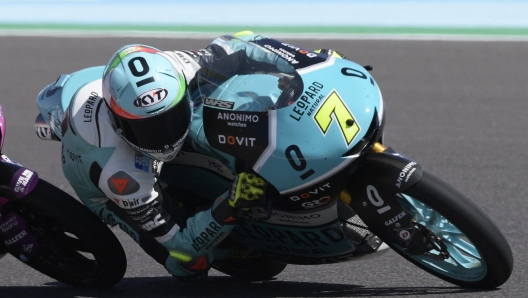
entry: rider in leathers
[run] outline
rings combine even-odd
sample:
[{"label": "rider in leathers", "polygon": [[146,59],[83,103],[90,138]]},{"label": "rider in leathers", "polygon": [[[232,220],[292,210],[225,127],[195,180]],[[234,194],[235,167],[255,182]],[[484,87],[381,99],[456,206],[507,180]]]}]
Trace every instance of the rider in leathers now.
[{"label": "rider in leathers", "polygon": [[[192,116],[192,103],[189,96],[196,86],[195,77],[201,63],[222,63],[227,70],[232,69],[234,74],[242,68],[248,55],[241,42],[225,38],[216,40],[205,49],[190,51],[160,51],[149,46],[133,45],[123,47],[111,58],[104,71],[103,78],[87,82],[77,90],[64,115],[60,112],[48,112],[54,107],[46,106],[47,98],[52,97],[58,88],[57,82],[46,87],[38,96],[37,102],[46,121],[53,129],[54,134],[62,141],[62,161],[64,174],[83,203],[93,212],[109,224],[117,224],[135,238],[141,238],[140,245],[172,274],[184,281],[205,278],[213,258],[212,250],[228,235],[235,225],[238,211],[258,204],[264,194],[265,182],[259,176],[243,173],[235,177],[231,188],[210,207],[189,217],[178,204],[173,203],[157,182],[162,163],[172,160],[179,151],[188,132]],[[258,60],[273,64],[278,61],[270,57],[252,57]],[[153,238],[167,250],[160,250],[158,245],[151,243]],[[260,38],[256,35],[244,35],[244,39]],[[61,92],[66,92],[68,81]]]},{"label": "rider in leathers", "polygon": [[[109,224],[118,225],[135,239],[149,255],[164,265],[169,272],[183,281],[195,280],[205,278],[213,260],[212,251],[234,228],[240,210],[259,204],[264,195],[266,182],[255,174],[241,173],[235,177],[231,187],[208,208],[190,216],[166,194],[158,182],[157,177],[163,163],[171,160],[176,156],[186,137],[192,120],[192,102],[189,95],[196,89],[196,75],[202,66],[214,63],[216,68],[220,66],[225,74],[240,72],[250,60],[267,63],[280,70],[291,68],[285,61],[265,52],[253,53],[243,43],[227,36],[217,39],[205,49],[189,51],[162,51],[145,45],[129,45],[118,50],[106,65],[102,78],[86,82],[77,91],[68,91],[75,94],[64,115],[47,102],[63,84],[65,93],[68,86],[67,77],[60,77],[59,81],[44,88],[37,100],[42,115],[62,142],[62,161],[64,174],[83,203],[93,212]],[[265,37],[246,32],[235,36],[246,41]]]}]

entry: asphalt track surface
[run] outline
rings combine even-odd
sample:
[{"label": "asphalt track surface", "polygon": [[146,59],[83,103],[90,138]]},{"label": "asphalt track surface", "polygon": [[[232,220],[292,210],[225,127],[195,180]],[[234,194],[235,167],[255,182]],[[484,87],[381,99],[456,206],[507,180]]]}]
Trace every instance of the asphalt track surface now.
[{"label": "asphalt track surface", "polygon": [[[528,112],[528,42],[486,42],[347,40],[285,40],[306,48],[332,48],[341,51],[352,60],[364,65],[374,65],[373,75],[380,86],[386,102],[386,143],[419,162],[428,170],[445,180],[474,200],[494,221],[504,233],[513,250],[515,265],[511,278],[499,289],[492,291],[465,290],[442,281],[416,268],[392,251],[377,259],[322,266],[289,266],[273,280],[262,282],[239,282],[212,269],[208,282],[193,284],[180,284],[160,266],[144,254],[140,248],[118,229],[114,229],[127,251],[128,268],[125,278],[113,289],[102,291],[75,289],[44,276],[10,256],[0,259],[0,297],[289,297],[353,297],[376,296],[401,297],[525,297],[528,287],[528,258],[525,248],[528,237],[528,211],[525,196],[528,192],[527,174]],[[39,176],[55,184],[70,194],[74,194],[62,174],[60,163],[60,143],[39,140],[34,131],[34,119],[38,112],[35,99],[39,91],[62,73],[69,73],[85,67],[104,64],[114,51],[124,44],[143,43],[163,49],[194,49],[204,47],[209,40],[183,39],[101,38],[0,37],[0,101],[7,117],[7,135],[3,152],[13,159],[38,172]]]}]

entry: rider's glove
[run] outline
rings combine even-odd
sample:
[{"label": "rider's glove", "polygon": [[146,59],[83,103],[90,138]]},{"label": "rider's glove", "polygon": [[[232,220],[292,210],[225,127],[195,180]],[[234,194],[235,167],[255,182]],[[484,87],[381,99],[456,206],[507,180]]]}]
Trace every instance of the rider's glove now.
[{"label": "rider's glove", "polygon": [[213,211],[213,216],[218,222],[225,223],[230,223],[241,216],[252,207],[262,205],[265,196],[266,180],[255,174],[241,173],[234,178],[227,195],[227,198],[218,204]]},{"label": "rider's glove", "polygon": [[245,210],[251,207],[259,205],[261,200],[263,197],[266,184],[265,180],[254,174],[242,173],[235,177],[233,181],[230,189],[228,198],[230,207],[231,206],[234,208],[241,208]]},{"label": "rider's glove", "polygon": [[330,49],[319,49],[313,52],[317,53],[326,54],[326,55],[336,57],[336,58],[347,59],[347,57],[341,53],[337,51]]}]

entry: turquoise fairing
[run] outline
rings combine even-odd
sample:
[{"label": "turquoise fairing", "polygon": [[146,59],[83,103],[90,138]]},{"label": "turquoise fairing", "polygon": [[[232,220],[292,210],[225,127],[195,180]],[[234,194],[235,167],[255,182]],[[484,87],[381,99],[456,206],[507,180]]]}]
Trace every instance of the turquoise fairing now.
[{"label": "turquoise fairing", "polygon": [[[341,59],[333,59],[333,63],[325,63],[315,71],[299,71],[303,86],[303,91],[293,104],[277,109],[268,110],[269,144],[257,163],[250,166],[282,193],[293,191],[325,179],[357,158],[357,155],[343,156],[349,151],[364,137],[375,116],[382,122],[383,102],[377,83],[362,66],[350,61]],[[278,78],[270,74],[253,74],[246,76],[240,76],[229,79],[208,96],[215,99],[234,102],[234,109],[229,111],[247,111],[250,104],[258,111],[265,111],[260,103],[251,102],[251,98],[239,94],[254,92],[253,98],[268,96],[272,101],[276,101],[276,94],[281,92],[277,87]],[[203,154],[221,155],[234,171],[233,156],[211,148],[205,137],[202,121],[203,106],[199,106],[195,111],[190,137],[196,147],[201,147]],[[355,122],[351,127],[343,126],[349,130],[356,125],[360,129],[348,142],[337,120],[335,110],[342,115],[351,114]],[[325,134],[314,117],[324,104],[327,109],[327,121],[329,125]],[[344,105],[329,108],[330,100],[343,103]],[[342,124],[347,120],[340,116]]]},{"label": "turquoise fairing", "polygon": [[[383,109],[383,102],[377,84],[361,66],[346,60],[336,59],[334,65],[327,67],[316,72],[312,72],[302,75],[305,93],[314,82],[324,85],[308,104],[299,98],[293,105],[274,111],[276,115],[276,148],[262,167],[258,170],[259,174],[268,180],[280,191],[286,191],[296,186],[308,184],[322,177],[343,163],[355,159],[355,156],[342,156],[357,144],[366,133],[374,117],[379,117],[375,113]],[[325,135],[313,116],[335,90],[350,111],[359,127],[359,131],[348,145],[334,114]],[[299,166],[297,170],[290,166],[285,153],[291,145],[297,146],[304,157],[307,165],[301,169],[301,161],[294,161]],[[336,75],[336,70],[340,71],[344,67],[360,70],[367,77],[364,79],[352,76]],[[313,174],[303,180],[302,175],[308,172],[313,169]],[[295,159],[294,153],[289,154]]]}]

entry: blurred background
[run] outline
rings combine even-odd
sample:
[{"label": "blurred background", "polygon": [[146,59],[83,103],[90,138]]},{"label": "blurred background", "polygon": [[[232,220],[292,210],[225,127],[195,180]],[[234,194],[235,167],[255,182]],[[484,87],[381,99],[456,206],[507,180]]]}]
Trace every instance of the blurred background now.
[{"label": "blurred background", "polygon": [[391,252],[379,259],[320,267],[316,270],[300,266],[290,266],[273,282],[258,284],[239,284],[214,271],[213,287],[196,286],[182,287],[117,228],[113,229],[125,247],[129,266],[126,277],[112,293],[105,294],[68,288],[28,268],[10,256],[1,259],[2,271],[17,273],[4,276],[0,282],[0,297],[172,297],[177,292],[187,297],[248,297],[319,297],[395,296],[416,297],[525,297],[528,287],[528,256],[525,249],[528,238],[526,168],[528,92],[528,1],[498,0],[405,0],[347,1],[329,0],[248,0],[244,1],[178,0],[108,0],[0,0],[0,101],[7,119],[7,136],[3,152],[13,159],[38,172],[39,176],[74,196],[72,188],[63,176],[60,160],[61,143],[38,140],[34,130],[34,120],[38,113],[35,100],[39,91],[63,73],[70,73],[86,67],[105,64],[118,47],[132,43],[144,43],[164,50],[204,48],[215,36],[247,30],[265,34],[307,49],[326,48],[336,49],[362,65],[374,65],[373,74],[383,93],[387,108],[386,140],[389,145],[418,161],[425,167],[473,199],[497,224],[505,234],[514,252],[515,264],[514,274],[501,290],[492,293],[470,292],[452,286],[419,270]]},{"label": "blurred background", "polygon": [[381,0],[377,1],[355,0],[334,0],[324,1],[306,0],[228,1],[198,0],[193,1],[173,0],[152,0],[147,2],[138,0],[0,0],[0,34],[15,35],[39,34],[50,35],[147,35],[151,37],[156,35],[177,35],[189,37],[200,37],[247,29],[269,34],[334,38],[342,37],[349,38],[479,38],[528,39],[528,1],[516,0],[420,0]]}]

